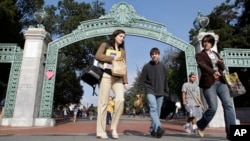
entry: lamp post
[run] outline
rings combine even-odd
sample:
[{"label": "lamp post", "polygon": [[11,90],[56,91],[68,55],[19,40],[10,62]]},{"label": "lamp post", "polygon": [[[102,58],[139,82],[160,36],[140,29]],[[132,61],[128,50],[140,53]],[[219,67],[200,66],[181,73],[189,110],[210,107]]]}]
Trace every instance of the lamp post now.
[{"label": "lamp post", "polygon": [[205,16],[203,16],[201,12],[198,12],[198,14],[196,18],[193,23],[194,26],[196,30],[199,30],[199,32],[203,32],[206,31],[205,26],[206,28],[209,23],[209,18]]},{"label": "lamp post", "polygon": [[46,11],[45,11],[43,7],[42,9],[40,9],[36,11],[35,10],[34,17],[35,21],[38,23],[37,26],[39,28],[44,28],[44,25],[42,23],[46,17],[47,15]]}]

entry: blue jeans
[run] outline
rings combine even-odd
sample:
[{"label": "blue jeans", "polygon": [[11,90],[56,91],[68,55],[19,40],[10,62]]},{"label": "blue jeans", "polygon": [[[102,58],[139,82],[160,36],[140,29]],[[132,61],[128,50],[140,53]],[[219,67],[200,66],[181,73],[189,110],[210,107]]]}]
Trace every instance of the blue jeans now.
[{"label": "blue jeans", "polygon": [[150,132],[154,131],[156,132],[159,126],[160,127],[161,127],[160,118],[161,109],[163,101],[164,96],[156,96],[152,94],[147,94],[147,98],[149,107],[151,119],[152,121],[151,120]]},{"label": "blue jeans", "polygon": [[203,88],[203,93],[205,97],[206,101],[208,105],[208,109],[205,112],[202,117],[197,123],[197,125],[200,130],[204,130],[214,116],[216,112],[218,104],[217,99],[217,95],[221,101],[224,112],[225,128],[227,136],[228,138],[230,135],[230,125],[235,125],[236,123],[235,111],[234,110],[233,101],[231,97],[230,96],[229,90],[227,85],[218,81],[217,80],[210,88],[204,89]]}]

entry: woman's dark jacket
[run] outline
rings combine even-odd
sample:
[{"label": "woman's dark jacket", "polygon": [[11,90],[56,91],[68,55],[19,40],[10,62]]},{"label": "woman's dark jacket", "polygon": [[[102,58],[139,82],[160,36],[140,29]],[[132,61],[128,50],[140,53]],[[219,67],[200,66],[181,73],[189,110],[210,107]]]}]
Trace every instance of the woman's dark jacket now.
[{"label": "woman's dark jacket", "polygon": [[[216,70],[213,69],[212,61],[211,60],[205,50],[200,51],[202,52],[196,54],[196,60],[199,68],[201,72],[201,78],[200,76],[199,86],[202,88],[207,88],[214,84],[216,80],[215,80],[214,76],[213,76]],[[224,71],[225,67],[224,63],[220,61],[220,62],[217,63],[218,69],[218,70],[222,76]],[[217,56],[220,60],[221,59],[218,53],[217,53],[213,51]],[[222,83],[225,83],[224,79],[221,77],[220,79]]]}]

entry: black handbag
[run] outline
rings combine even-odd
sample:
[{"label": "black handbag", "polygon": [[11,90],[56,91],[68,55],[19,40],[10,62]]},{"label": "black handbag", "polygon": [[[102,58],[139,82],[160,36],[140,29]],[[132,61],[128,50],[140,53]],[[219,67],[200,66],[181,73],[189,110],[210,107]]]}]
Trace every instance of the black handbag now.
[{"label": "black handbag", "polygon": [[[100,83],[99,82],[101,79],[104,71],[103,62],[101,62],[97,60],[94,57],[93,60],[92,65],[91,65],[83,71],[81,78],[82,80],[93,88],[93,94],[91,95],[95,96],[94,95],[98,96],[97,95],[95,91],[96,85]],[[108,45],[110,44],[106,43],[106,49],[110,46]]]},{"label": "black handbag", "polygon": [[85,70],[82,74],[81,78],[82,80],[93,88],[93,95],[98,95],[95,92],[96,85],[98,84],[101,79],[102,76],[104,71],[102,67],[98,61],[96,60],[94,60],[94,63]]}]

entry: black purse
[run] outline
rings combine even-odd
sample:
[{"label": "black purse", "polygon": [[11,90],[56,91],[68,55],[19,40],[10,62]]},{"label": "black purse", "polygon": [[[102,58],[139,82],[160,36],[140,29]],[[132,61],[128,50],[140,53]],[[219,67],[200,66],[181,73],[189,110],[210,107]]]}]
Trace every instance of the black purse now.
[{"label": "black purse", "polygon": [[93,94],[91,95],[95,95],[97,96],[96,92],[95,91],[96,85],[98,84],[102,77],[104,71],[102,67],[102,64],[98,61],[94,59],[94,61],[92,65],[91,65],[87,68],[86,69],[82,74],[81,78],[82,80],[93,88]]},{"label": "black purse", "polygon": [[[82,76],[81,74],[81,78],[82,80],[93,88],[93,95],[92,93],[93,97],[95,94],[97,97],[97,93],[95,91],[96,85],[99,84],[100,81],[104,72],[103,62],[101,62],[97,60],[94,58],[93,57],[92,65],[91,65],[83,71]],[[110,44],[106,43],[106,49],[110,46],[108,45]]]}]

